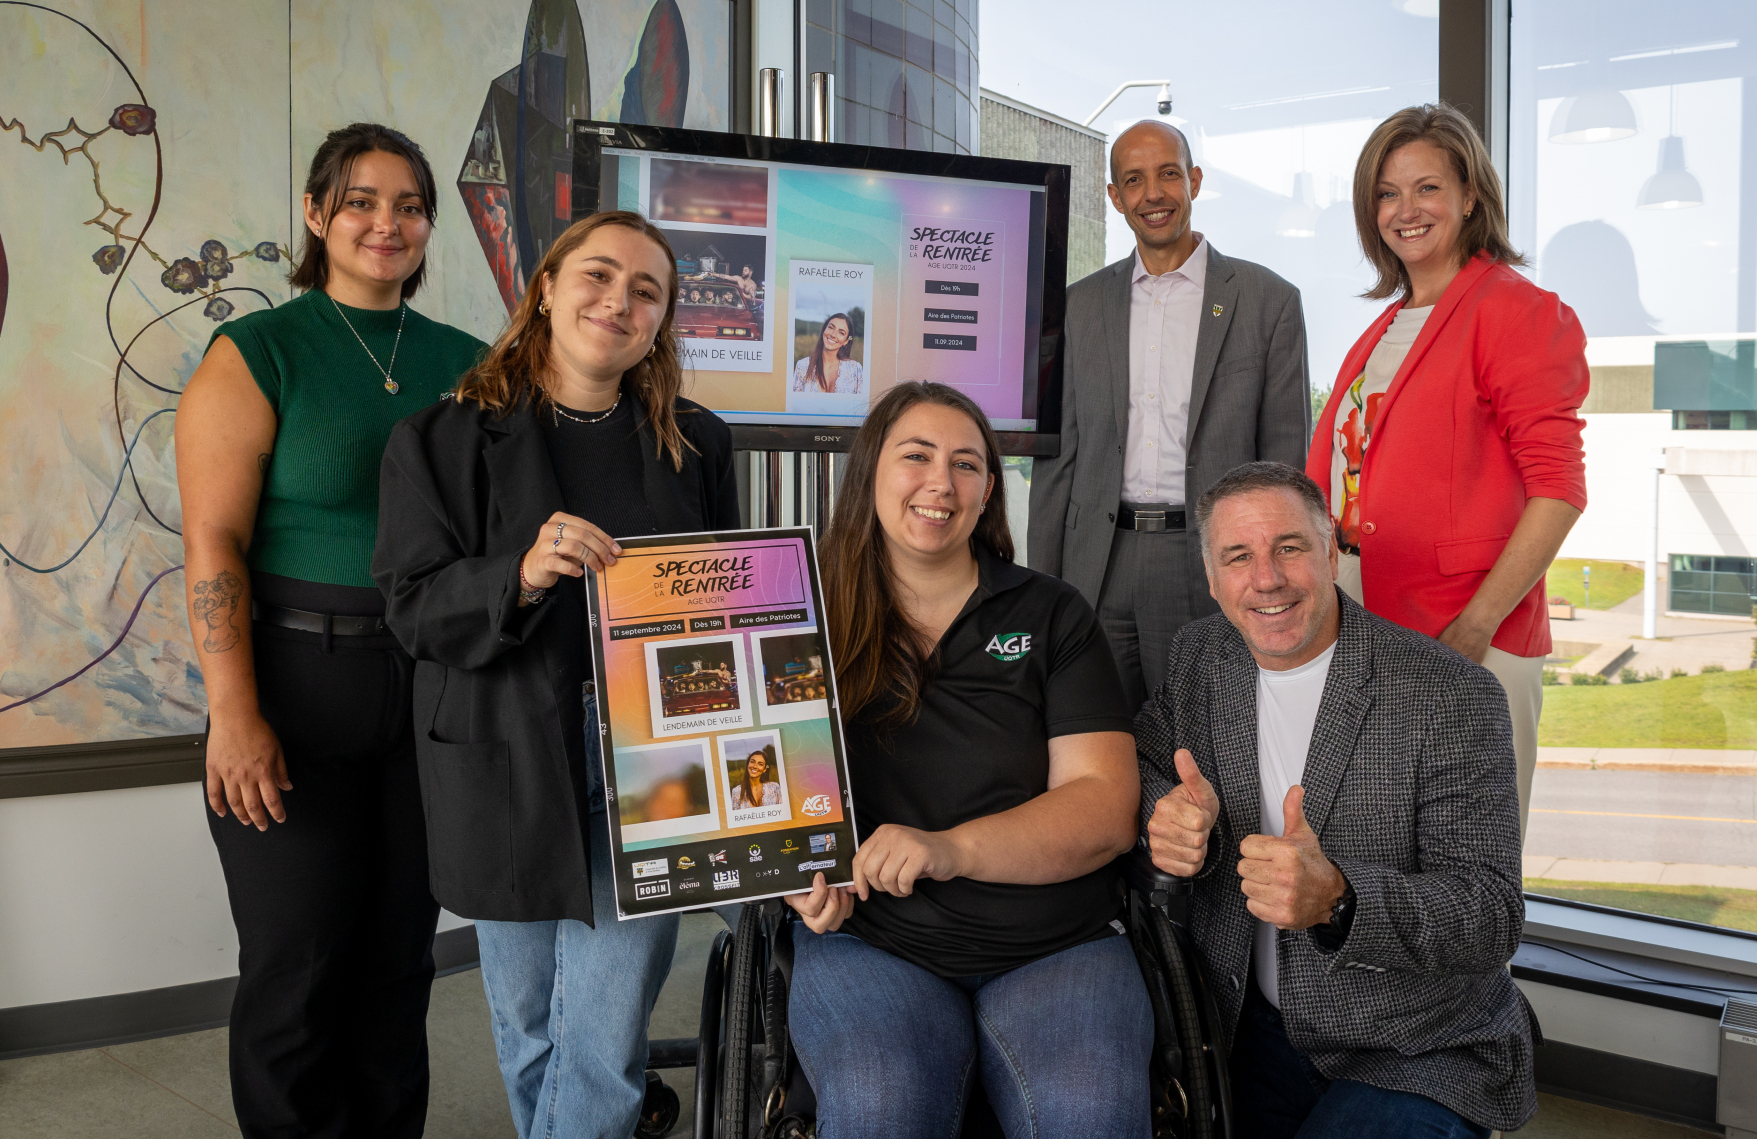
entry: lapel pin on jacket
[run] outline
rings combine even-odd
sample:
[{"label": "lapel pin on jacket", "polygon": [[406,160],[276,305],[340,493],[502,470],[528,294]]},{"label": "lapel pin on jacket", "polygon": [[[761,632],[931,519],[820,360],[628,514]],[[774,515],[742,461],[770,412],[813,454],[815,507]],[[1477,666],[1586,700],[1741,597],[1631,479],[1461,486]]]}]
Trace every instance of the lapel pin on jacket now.
[{"label": "lapel pin on jacket", "polygon": [[1219,304],[1215,304],[1212,308],[1211,313],[1212,316],[1217,317],[1221,316],[1223,312],[1223,306]]}]

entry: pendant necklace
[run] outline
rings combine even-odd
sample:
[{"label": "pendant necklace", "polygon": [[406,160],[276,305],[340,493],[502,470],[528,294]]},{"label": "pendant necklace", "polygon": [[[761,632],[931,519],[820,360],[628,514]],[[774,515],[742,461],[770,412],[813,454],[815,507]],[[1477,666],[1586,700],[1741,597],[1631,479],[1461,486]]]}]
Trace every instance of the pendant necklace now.
[{"label": "pendant necklace", "polygon": [[618,408],[622,392],[619,388],[616,399],[613,403],[611,408],[593,418],[584,418],[570,414],[557,403],[552,400],[551,407],[553,412],[576,423],[585,424],[593,424],[602,422],[610,417]]},{"label": "pendant necklace", "polygon": [[384,376],[384,389],[394,397],[400,390],[400,386],[392,377],[397,350],[400,346],[400,339],[406,317],[407,309],[406,303],[400,304],[399,323],[389,367],[379,364],[375,356],[354,327],[339,304],[331,296],[332,304],[345,323],[375,366]]}]

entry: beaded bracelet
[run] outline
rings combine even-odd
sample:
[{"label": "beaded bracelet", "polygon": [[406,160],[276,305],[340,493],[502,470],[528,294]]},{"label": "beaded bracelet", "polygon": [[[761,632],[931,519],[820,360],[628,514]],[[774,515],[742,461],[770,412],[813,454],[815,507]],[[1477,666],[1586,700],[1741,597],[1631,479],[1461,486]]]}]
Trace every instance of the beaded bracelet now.
[{"label": "beaded bracelet", "polygon": [[547,588],[534,588],[525,576],[521,560],[519,567],[518,574],[521,585],[520,594],[520,600],[529,605],[539,604],[547,594]]}]

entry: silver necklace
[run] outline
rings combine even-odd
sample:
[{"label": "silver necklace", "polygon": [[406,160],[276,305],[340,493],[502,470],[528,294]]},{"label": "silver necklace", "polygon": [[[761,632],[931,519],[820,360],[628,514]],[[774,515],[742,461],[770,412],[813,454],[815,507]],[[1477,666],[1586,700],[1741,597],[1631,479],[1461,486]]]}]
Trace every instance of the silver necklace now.
[{"label": "silver necklace", "polygon": [[394,397],[400,390],[400,386],[392,377],[397,350],[400,346],[400,338],[406,318],[407,308],[406,304],[399,304],[399,324],[389,367],[380,364],[338,303],[331,296],[332,304],[368,356],[384,377],[384,389]]},{"label": "silver necklace", "polygon": [[562,409],[558,403],[552,401],[551,406],[553,412],[576,423],[585,424],[593,424],[602,422],[610,417],[618,408],[622,392],[619,388],[616,399],[613,403],[611,408],[594,418],[586,418],[573,415]]}]

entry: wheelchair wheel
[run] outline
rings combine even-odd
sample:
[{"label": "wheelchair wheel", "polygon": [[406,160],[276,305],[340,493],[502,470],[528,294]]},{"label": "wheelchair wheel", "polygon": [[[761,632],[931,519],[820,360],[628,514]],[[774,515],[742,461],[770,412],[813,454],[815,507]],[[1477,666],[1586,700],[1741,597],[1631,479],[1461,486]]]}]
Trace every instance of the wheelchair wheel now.
[{"label": "wheelchair wheel", "polygon": [[1185,1124],[1181,1139],[1214,1139],[1222,1133],[1216,1114],[1216,1089],[1210,1077],[1209,1054],[1203,1039],[1203,1026],[1190,961],[1185,955],[1172,923],[1158,910],[1149,910],[1148,922],[1171,1001],[1173,1022],[1181,1059],[1177,1085],[1181,1090]]},{"label": "wheelchair wheel", "polygon": [[725,1043],[720,1081],[722,1089],[718,1139],[756,1139],[761,1130],[751,1128],[753,1028],[760,1011],[763,930],[758,906],[745,905],[741,913],[726,977],[726,1016],[724,1024]]}]

